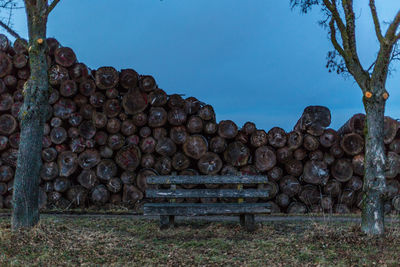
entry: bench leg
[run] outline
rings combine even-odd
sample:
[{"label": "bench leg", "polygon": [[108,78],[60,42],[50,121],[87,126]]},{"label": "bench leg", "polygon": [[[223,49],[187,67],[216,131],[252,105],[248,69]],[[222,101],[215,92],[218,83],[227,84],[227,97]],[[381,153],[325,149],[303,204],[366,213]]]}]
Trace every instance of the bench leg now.
[{"label": "bench leg", "polygon": [[160,229],[163,230],[169,228],[170,222],[170,216],[166,215],[160,215]]},{"label": "bench leg", "polygon": [[254,232],[256,228],[255,222],[255,218],[254,214],[245,214],[245,220],[244,218],[245,224],[245,229],[249,232]]},{"label": "bench leg", "polygon": [[245,225],[245,215],[244,214],[240,214],[240,224],[243,228]]}]

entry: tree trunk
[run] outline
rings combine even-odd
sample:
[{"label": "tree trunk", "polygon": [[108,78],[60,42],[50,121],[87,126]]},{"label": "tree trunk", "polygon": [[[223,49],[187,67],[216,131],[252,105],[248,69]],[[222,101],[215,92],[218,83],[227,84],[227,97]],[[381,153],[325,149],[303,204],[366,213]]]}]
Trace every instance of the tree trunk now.
[{"label": "tree trunk", "polygon": [[386,161],[384,142],[384,114],[385,104],[383,100],[364,100],[364,105],[366,112],[365,165],[365,171],[363,191],[364,191],[362,218],[362,231],[369,235],[382,235],[384,232],[384,205],[383,196],[386,188],[385,173],[385,159]]},{"label": "tree trunk", "polygon": [[42,138],[48,103],[48,69],[46,53],[46,30],[47,16],[37,17],[38,11],[32,9],[39,8],[27,6],[26,10],[28,22],[29,34],[29,57],[31,72],[30,78],[24,87],[24,103],[20,110],[21,122],[21,128],[17,167],[14,182],[12,224],[12,229],[29,228],[37,224],[39,220],[39,175],[41,164]]}]

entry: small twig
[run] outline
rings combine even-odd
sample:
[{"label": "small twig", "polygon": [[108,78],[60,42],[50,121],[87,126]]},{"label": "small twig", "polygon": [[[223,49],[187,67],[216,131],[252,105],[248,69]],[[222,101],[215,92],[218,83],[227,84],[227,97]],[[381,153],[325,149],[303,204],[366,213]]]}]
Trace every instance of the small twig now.
[{"label": "small twig", "polygon": [[17,33],[6,24],[2,21],[0,19],[0,26],[4,28],[9,34],[18,39],[20,39],[21,38],[19,34]]}]

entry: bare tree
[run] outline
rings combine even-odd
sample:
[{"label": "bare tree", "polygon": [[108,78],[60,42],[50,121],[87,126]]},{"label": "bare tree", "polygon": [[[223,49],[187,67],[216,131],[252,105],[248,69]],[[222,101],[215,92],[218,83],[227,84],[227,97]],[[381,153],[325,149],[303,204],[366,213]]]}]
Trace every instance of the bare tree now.
[{"label": "bare tree", "polygon": [[369,0],[369,6],[375,28],[375,33],[379,43],[379,50],[376,59],[369,68],[364,68],[361,64],[357,50],[356,39],[356,16],[354,10],[353,0],[291,0],[292,7],[299,7],[303,13],[307,13],[314,6],[319,6],[325,17],[319,23],[329,29],[329,34],[334,50],[328,54],[328,62],[327,67],[331,70],[335,70],[339,73],[347,73],[352,76],[363,92],[363,101],[366,114],[365,161],[363,210],[362,215],[362,231],[370,235],[382,235],[384,231],[384,218],[383,199],[386,191],[385,170],[385,164],[386,158],[384,148],[384,117],[385,105],[389,95],[386,89],[386,82],[389,71],[389,64],[398,57],[399,51],[396,44],[400,38],[399,28],[400,22],[400,6],[393,20],[387,26],[386,32],[383,33],[374,0]]},{"label": "bare tree", "polygon": [[[50,2],[47,0],[24,0],[24,5],[27,17],[27,23],[29,35],[28,51],[31,74],[29,80],[25,83],[23,92],[24,96],[24,102],[20,112],[21,128],[17,167],[14,180],[13,199],[12,227],[14,230],[20,228],[28,228],[37,224],[39,220],[38,195],[39,191],[39,173],[41,165],[41,157],[43,130],[48,108],[48,97],[49,93],[48,78],[48,68],[46,54],[46,32],[48,16],[61,0],[54,0]],[[15,1],[0,1],[0,10],[8,10],[11,19],[13,9],[18,8]],[[20,37],[10,26],[10,20],[1,19],[0,25],[10,34],[16,38]]]}]

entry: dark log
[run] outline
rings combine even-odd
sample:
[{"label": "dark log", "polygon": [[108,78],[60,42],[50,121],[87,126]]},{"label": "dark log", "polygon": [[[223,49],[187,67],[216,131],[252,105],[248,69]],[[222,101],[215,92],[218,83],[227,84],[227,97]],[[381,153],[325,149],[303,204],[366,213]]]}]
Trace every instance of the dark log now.
[{"label": "dark log", "polygon": [[77,178],[78,183],[85,188],[89,190],[90,190],[96,186],[98,182],[97,177],[95,171],[87,169],[85,169],[81,171]]},{"label": "dark log", "polygon": [[298,202],[293,202],[288,206],[287,211],[287,213],[292,214],[302,214],[307,213],[307,208],[304,203]]},{"label": "dark log", "polygon": [[118,89],[114,88],[109,88],[111,89],[107,89],[106,92],[106,97],[110,99],[115,99],[119,97],[120,91],[119,93]]},{"label": "dark log", "polygon": [[398,130],[400,126],[398,121],[391,118],[392,117],[385,116],[384,119],[384,142],[385,144],[389,144],[393,141],[396,136],[397,130]]},{"label": "dark log", "polygon": [[16,103],[18,101],[21,102],[24,100],[23,89],[19,89],[13,92],[13,98]]},{"label": "dark log", "polygon": [[120,177],[123,184],[134,184],[136,180],[136,174],[133,172],[123,172]]},{"label": "dark log", "polygon": [[117,193],[121,191],[122,187],[122,182],[120,178],[111,178],[107,183],[107,188],[110,192],[115,193]]},{"label": "dark log", "polygon": [[200,110],[201,106],[201,102],[197,99],[194,97],[189,97],[185,99],[184,108],[185,112],[189,115],[195,114]]},{"label": "dark log", "polygon": [[105,105],[106,98],[104,94],[100,92],[96,92],[92,94],[89,99],[90,104],[94,107],[97,108],[103,107],[104,103]]},{"label": "dark log", "polygon": [[268,133],[268,141],[270,145],[276,148],[281,148],[285,146],[287,141],[287,135],[285,131],[281,128],[277,127],[273,127]]},{"label": "dark log", "polygon": [[52,181],[48,181],[44,183],[43,186],[43,190],[47,193],[54,191],[54,183]]},{"label": "dark log", "polygon": [[147,137],[151,136],[152,130],[150,127],[144,126],[146,127],[142,127],[139,131],[139,136],[143,138],[147,138]]},{"label": "dark log", "polygon": [[203,128],[204,133],[208,135],[212,135],[216,133],[218,129],[218,125],[216,123],[212,122],[207,122],[204,126],[204,130]]},{"label": "dark log", "polygon": [[332,213],[332,212],[334,201],[330,196],[323,196],[320,201],[320,205],[323,210]]},{"label": "dark log", "polygon": [[120,114],[119,112],[118,118],[122,121],[124,121],[128,119],[128,115],[126,113],[122,112]]},{"label": "dark log", "polygon": [[58,47],[54,52],[54,56],[56,63],[64,67],[71,67],[76,61],[76,56],[74,52],[71,48],[67,47]]},{"label": "dark log", "polygon": [[47,148],[51,146],[52,144],[51,138],[48,136],[43,136],[42,142],[42,146],[43,148]]},{"label": "dark log", "polygon": [[48,50],[48,54],[52,56],[53,56],[56,49],[59,48],[60,44],[55,38],[47,38],[46,42],[47,44]]},{"label": "dark log", "polygon": [[53,180],[53,179],[57,177],[59,173],[59,169],[56,162],[46,162],[41,166],[40,175],[41,179],[47,181]]},{"label": "dark log", "polygon": [[304,166],[302,178],[304,182],[317,185],[325,185],[327,182],[329,178],[329,172],[328,167],[325,162],[321,161],[317,161],[311,160],[312,161],[307,161]]},{"label": "dark log", "polygon": [[131,69],[122,69],[120,73],[119,80],[120,85],[124,88],[127,89],[131,89],[137,87],[138,83],[139,77],[138,73],[135,70]]},{"label": "dark log", "polygon": [[8,148],[8,138],[5,136],[0,136],[0,151],[2,151]]},{"label": "dark log", "polygon": [[116,87],[119,81],[119,75],[117,71],[112,67],[102,67],[98,69],[97,68],[95,75],[95,81],[96,85],[98,88],[103,90]]},{"label": "dark log", "polygon": [[341,188],[341,184],[339,181],[332,179],[333,180],[329,180],[324,187],[324,193],[329,196],[333,198],[338,197],[341,193],[342,189]]},{"label": "dark log", "polygon": [[141,153],[139,149],[136,145],[132,145],[124,147],[118,151],[116,157],[115,156],[115,161],[118,165],[120,167],[124,170],[130,171],[134,171],[139,165],[141,160]]},{"label": "dark log", "polygon": [[169,109],[167,117],[169,124],[176,126],[183,125],[186,121],[187,118],[186,113],[182,108],[174,108],[170,110]]},{"label": "dark log", "polygon": [[357,176],[353,176],[346,184],[346,188],[348,188],[354,191],[358,191],[362,189],[363,183],[362,179],[361,178]]},{"label": "dark log", "polygon": [[282,147],[278,149],[277,148],[276,155],[277,161],[281,163],[285,163],[293,159],[293,151],[291,150],[287,147]]},{"label": "dark log", "polygon": [[335,159],[335,157],[331,154],[327,152],[325,152],[323,156],[323,160],[326,164],[330,166],[330,165],[334,163]]},{"label": "dark log", "polygon": [[396,195],[398,196],[393,197],[392,201],[392,205],[395,210],[399,212],[400,210],[400,195]]},{"label": "dark log", "polygon": [[79,125],[79,131],[81,136],[86,139],[90,139],[93,138],[96,133],[96,128],[93,122],[88,120],[84,121]]},{"label": "dark log", "polygon": [[62,119],[61,119],[57,117],[53,117],[50,122],[50,126],[53,127],[61,127],[63,122]]},{"label": "dark log", "polygon": [[[30,74],[30,69],[28,67],[24,67],[26,68],[19,69],[17,73],[17,75],[18,79],[23,80],[28,80],[30,76],[31,72]],[[16,83],[16,87],[18,88],[18,80]]]},{"label": "dark log", "polygon": [[200,135],[191,135],[193,136],[188,136],[186,141],[183,145],[183,150],[185,154],[189,157],[197,160],[199,159],[207,152],[208,148],[207,140],[202,136]]},{"label": "dark log", "polygon": [[9,195],[5,197],[3,201],[4,207],[8,209],[11,209],[12,207],[12,195]]},{"label": "dark log", "polygon": [[303,173],[303,164],[301,161],[293,159],[294,160],[289,160],[285,165],[285,169],[287,173],[288,174],[293,176],[298,177]]},{"label": "dark log", "polygon": [[16,54],[28,54],[28,44],[27,40],[20,38],[19,38],[14,41],[13,48]]},{"label": "dark log", "polygon": [[143,198],[143,194],[138,188],[133,185],[130,185],[126,184],[125,186],[124,184],[123,191],[122,202],[128,204],[133,204],[142,199]]},{"label": "dark log", "polygon": [[311,135],[307,134],[304,137],[303,142],[303,146],[306,150],[311,151],[317,150],[319,146],[319,140],[315,137]]},{"label": "dark log", "polygon": [[314,150],[316,151],[311,151],[308,156],[310,160],[323,161],[324,157],[324,153],[320,150]]},{"label": "dark log", "polygon": [[[56,145],[55,147],[58,153],[59,153],[67,151],[68,147],[64,144],[59,144],[61,145]],[[43,147],[49,147],[44,145],[46,144],[43,141]],[[49,137],[48,139],[50,144],[51,144],[51,141]]]},{"label": "dark log", "polygon": [[96,86],[94,81],[90,79],[86,79],[82,81],[81,81],[79,85],[79,92],[83,95],[88,97],[94,93],[96,89]]},{"label": "dark log", "polygon": [[223,164],[221,159],[218,155],[218,154],[211,152],[207,152],[205,155],[200,158],[197,164],[197,166],[201,173],[208,175],[210,175],[217,174],[221,169]]},{"label": "dark log", "polygon": [[89,102],[88,97],[85,96],[81,94],[78,94],[74,96],[73,100],[76,104],[79,108],[80,107],[88,103]]},{"label": "dark log", "polygon": [[4,114],[0,116],[0,134],[5,135],[9,135],[13,133],[17,128],[17,123],[16,119],[12,116],[8,114]]},{"label": "dark log", "polygon": [[97,164],[96,171],[96,176],[100,179],[107,181],[116,176],[117,172],[117,167],[113,160],[107,159],[103,159]]},{"label": "dark log", "polygon": [[1,78],[0,81],[0,94],[3,94],[7,92],[8,90],[8,89],[5,84],[3,80]]},{"label": "dark log", "polygon": [[306,158],[307,157],[307,153],[305,149],[301,148],[296,149],[293,153],[294,160],[295,159],[300,161]]},{"label": "dark log", "polygon": [[278,181],[282,178],[283,174],[283,169],[277,166],[276,166],[267,172],[267,174],[268,178],[272,181],[278,182],[276,181]]},{"label": "dark log", "polygon": [[172,167],[172,161],[170,157],[169,157],[164,156],[158,159],[157,159],[155,164],[154,167],[159,174],[162,175],[166,175],[171,173]]},{"label": "dark log", "polygon": [[202,119],[206,121],[213,120],[214,122],[215,118],[215,113],[213,107],[210,105],[206,105],[202,107],[201,107],[198,113],[198,114],[200,117]]},{"label": "dark log", "polygon": [[320,145],[326,148],[329,148],[334,144],[338,142],[339,137],[336,131],[330,128],[325,130],[324,130],[323,134],[319,137]]},{"label": "dark log", "polygon": [[323,133],[324,129],[330,125],[331,121],[331,114],[328,108],[323,106],[309,106],[305,108],[301,117],[293,129],[300,131],[304,131],[310,134],[315,136],[319,136]]},{"label": "dark log", "polygon": [[122,108],[120,105],[119,100],[115,99],[108,99],[104,104],[103,109],[104,113],[110,118],[116,117],[121,112]]},{"label": "dark log", "polygon": [[70,179],[69,179],[65,177],[59,177],[54,180],[54,190],[61,193],[65,192],[70,188],[71,184]]},{"label": "dark log", "polygon": [[157,127],[159,128],[154,128],[153,131],[153,135],[156,140],[159,140],[167,137],[168,136],[168,132],[167,129],[166,129],[162,127]]},{"label": "dark log", "polygon": [[53,110],[54,116],[60,117],[62,119],[68,119],[71,114],[77,111],[76,103],[71,100],[66,98],[60,98],[60,99],[55,105],[54,103]]},{"label": "dark log", "polygon": [[68,137],[67,132],[64,127],[56,127],[51,130],[50,135],[51,141],[55,144],[62,144],[67,138]]},{"label": "dark log", "polygon": [[388,180],[386,184],[386,196],[388,199],[392,199],[392,198],[400,193],[400,182],[398,180],[390,179],[392,180]]},{"label": "dark log", "polygon": [[148,97],[150,105],[154,106],[155,107],[159,107],[163,106],[167,103],[168,99],[167,95],[164,90],[160,89],[157,89],[153,91],[148,95]]},{"label": "dark log", "polygon": [[10,42],[7,37],[6,35],[2,34],[0,34],[0,51],[5,52],[6,52],[11,48],[10,43]]},{"label": "dark log", "polygon": [[143,139],[141,139],[140,144],[140,150],[144,153],[151,153],[155,151],[155,149],[157,142],[154,138],[150,136]]},{"label": "dark log", "polygon": [[148,120],[148,118],[147,114],[142,112],[138,112],[132,116],[132,120],[137,127],[141,127],[147,124]]},{"label": "dark log", "polygon": [[188,157],[184,154],[180,152],[178,152],[173,156],[172,161],[172,166],[175,170],[182,171],[186,169],[190,166],[190,161]]},{"label": "dark log", "polygon": [[353,174],[353,170],[351,161],[347,159],[341,158],[343,159],[338,159],[331,167],[331,173],[333,177],[334,178],[340,182],[346,182],[350,180],[352,178]]},{"label": "dark log", "polygon": [[251,135],[252,134],[257,130],[256,125],[252,122],[246,122],[243,126],[241,130],[247,135]]},{"label": "dark log", "polygon": [[359,135],[355,133],[348,133],[342,137],[340,144],[341,147],[346,154],[353,156],[358,154],[362,152],[364,148],[364,142],[363,138]]},{"label": "dark log", "polygon": [[142,155],[140,166],[144,168],[150,168],[154,167],[155,161],[155,156],[154,158],[153,154],[144,154],[146,155]]},{"label": "dark log", "polygon": [[186,141],[189,135],[188,134],[185,127],[183,126],[179,126],[175,127],[172,127],[170,131],[170,137],[172,141],[178,145],[184,144]]},{"label": "dark log", "polygon": [[14,102],[13,98],[14,97],[10,95],[12,94],[5,93],[0,95],[0,111],[6,111],[10,110]]},{"label": "dark log", "polygon": [[146,92],[150,92],[156,89],[157,85],[155,80],[152,76],[148,75],[144,75],[140,77],[139,82],[139,87],[142,91]]},{"label": "dark log", "polygon": [[91,201],[95,204],[100,206],[105,204],[109,201],[110,195],[110,193],[104,185],[100,184],[101,185],[97,185],[93,190],[91,194]]},{"label": "dark log", "polygon": [[149,112],[148,123],[149,126],[154,128],[157,127],[161,127],[165,125],[167,121],[167,113],[164,108],[160,107],[152,107]]},{"label": "dark log", "polygon": [[67,177],[74,173],[77,169],[78,165],[77,160],[77,155],[74,153],[70,151],[64,151],[66,152],[61,152],[58,156],[58,162],[59,172],[59,176]]},{"label": "dark log", "polygon": [[13,64],[15,68],[20,69],[26,67],[28,63],[28,59],[27,55],[21,54],[17,54],[13,56]]},{"label": "dark log", "polygon": [[229,120],[223,120],[219,122],[218,127],[218,135],[226,139],[231,139],[235,138],[238,133],[238,128],[236,124],[233,121]]},{"label": "dark log", "polygon": [[82,63],[77,63],[70,67],[69,70],[69,75],[72,80],[82,83],[84,81],[88,79],[89,75],[89,71],[86,65]]},{"label": "dark log", "polygon": [[340,145],[339,144],[335,144],[333,145],[332,145],[329,151],[330,151],[330,155],[331,153],[335,158],[339,158],[343,157],[344,153],[344,152]]},{"label": "dark log", "polygon": [[136,131],[137,128],[136,127],[132,120],[126,120],[122,122],[121,127],[121,133],[126,136],[128,136],[133,135]]},{"label": "dark log", "polygon": [[276,164],[276,157],[275,152],[271,147],[267,146],[263,146],[258,148],[257,148],[255,152],[254,153],[255,160],[255,164],[258,170],[263,171],[267,171],[273,168]]},{"label": "dark log", "polygon": [[263,130],[257,130],[251,135],[250,140],[250,144],[254,147],[260,147],[267,144],[268,142],[268,137],[267,133]]},{"label": "dark log", "polygon": [[8,75],[12,72],[13,66],[12,60],[10,56],[3,52],[0,52],[0,78],[2,78]]},{"label": "dark log", "polygon": [[78,162],[79,166],[83,169],[90,169],[96,166],[100,161],[101,160],[99,152],[97,150],[89,149],[90,150],[86,150],[80,154],[78,158]]},{"label": "dark log", "polygon": [[0,196],[2,196],[6,194],[7,192],[7,188],[8,188],[6,183],[4,183],[0,182]]},{"label": "dark log", "polygon": [[75,127],[72,127],[68,129],[68,137],[72,139],[77,138],[81,135],[80,134],[79,129]]},{"label": "dark log", "polygon": [[[238,166],[238,167],[247,165],[248,162],[250,157],[250,152],[249,148],[240,142],[239,141],[235,141],[231,143],[230,143],[224,153],[224,158],[227,163],[233,166]],[[269,152],[264,148],[259,150],[259,164],[260,164],[264,163],[268,165],[267,163],[263,161],[263,156],[264,154]]]},{"label": "dark log", "polygon": [[76,186],[72,186],[67,192],[66,195],[67,199],[72,203],[70,204],[76,207],[83,206],[85,205],[87,201],[88,191],[83,187],[79,185],[74,185]]},{"label": "dark log", "polygon": [[[3,80],[6,86],[10,89],[14,89],[17,85],[17,78],[14,76],[12,75],[8,75],[4,77]],[[21,77],[21,79],[25,79],[27,78],[26,77]],[[28,77],[29,79],[29,74],[28,76],[27,79]]]},{"label": "dark log", "polygon": [[138,138],[140,137],[136,135],[132,135],[126,138],[126,145],[139,145],[140,138]]},{"label": "dark log", "polygon": [[92,120],[96,128],[102,128],[106,126],[107,124],[107,117],[104,113],[98,112],[93,112],[92,115]]},{"label": "dark log", "polygon": [[20,133],[18,132],[16,132],[12,134],[9,137],[8,142],[10,146],[10,147],[14,148],[18,148],[19,147],[20,139]]},{"label": "dark log", "polygon": [[287,134],[287,147],[291,150],[295,150],[299,148],[303,143],[303,135],[301,132],[297,131],[292,131]]},{"label": "dark log", "polygon": [[301,186],[298,180],[294,177],[290,175],[286,175],[288,176],[285,176],[280,179],[279,186],[281,191],[290,197],[293,197],[299,194],[301,189]]},{"label": "dark log", "polygon": [[164,138],[159,140],[158,139],[155,149],[155,151],[162,156],[167,156],[171,157],[177,150],[177,148],[174,142],[169,138]]},{"label": "dark log", "polygon": [[121,121],[117,118],[110,118],[107,122],[106,127],[107,131],[112,134],[115,134],[119,132],[121,128]]},{"label": "dark log", "polygon": [[400,139],[394,139],[389,145],[389,150],[394,152],[398,154],[400,154]]},{"label": "dark log", "polygon": [[55,64],[56,65],[51,66],[49,70],[49,81],[50,85],[54,86],[58,86],[61,85],[62,82],[69,79],[69,74],[67,69],[59,65]]},{"label": "dark log", "polygon": [[125,142],[125,137],[122,135],[118,133],[116,134],[109,135],[107,142],[108,147],[112,149],[113,150],[118,150],[124,146]]},{"label": "dark log", "polygon": [[181,108],[183,109],[185,105],[185,101],[182,97],[181,95],[177,94],[172,94],[171,96],[170,94],[167,103],[167,104],[170,109],[177,108]]},{"label": "dark log", "polygon": [[211,151],[215,153],[221,153],[225,151],[227,147],[227,143],[225,139],[219,136],[214,136],[210,141],[210,151]]},{"label": "dark log", "polygon": [[193,134],[196,133],[201,133],[203,130],[204,125],[203,124],[203,120],[198,116],[192,115],[194,116],[189,117],[188,121],[187,119],[186,127],[189,133]]},{"label": "dark log", "polygon": [[126,113],[132,115],[145,110],[148,105],[148,100],[147,95],[139,90],[140,89],[134,88],[136,89],[131,89],[129,92],[124,95],[122,101],[122,105]]},{"label": "dark log", "polygon": [[362,136],[364,135],[365,115],[360,113],[354,115],[337,131],[339,135],[343,136],[344,135],[348,133],[356,133]]},{"label": "dark log", "polygon": [[60,94],[65,97],[70,97],[74,96],[77,92],[78,91],[78,87],[75,81],[73,80],[65,80],[61,83],[60,90]]},{"label": "dark log", "polygon": [[62,194],[58,192],[54,191],[48,193],[48,201],[53,204],[55,204],[62,198]]},{"label": "dark log", "polygon": [[241,131],[239,131],[235,138],[235,141],[239,141],[243,143],[243,144],[247,144],[249,141],[249,136],[245,134]]},{"label": "dark log", "polygon": [[58,154],[55,148],[49,147],[51,148],[46,148],[42,150],[42,157],[43,161],[47,162],[51,162],[55,160],[56,159]]},{"label": "dark log", "polygon": [[14,171],[10,166],[4,165],[2,166],[0,166],[0,182],[8,182],[13,179],[14,175]]},{"label": "dark log", "polygon": [[89,148],[90,149],[95,147],[95,141],[92,139],[87,139],[86,141],[85,139],[85,144],[86,148]]},{"label": "dark log", "polygon": [[343,204],[347,206],[347,207],[351,207],[353,205],[356,200],[356,195],[355,191],[352,190],[348,188],[347,188],[343,190],[338,200],[338,204]]},{"label": "dark log", "polygon": [[285,208],[289,206],[290,202],[290,197],[287,195],[283,193],[282,193],[278,195],[277,194],[276,200],[275,198],[277,205],[278,205],[282,208]]},{"label": "dark log", "polygon": [[385,173],[385,177],[388,179],[394,178],[399,174],[400,170],[400,157],[397,153],[389,151],[387,154],[386,163]]},{"label": "dark log", "polygon": [[303,186],[300,193],[299,198],[302,202],[308,206],[310,206],[316,204],[320,202],[321,198],[320,192],[317,186],[311,185],[306,185],[304,186]]},{"label": "dark log", "polygon": [[143,192],[147,189],[148,185],[147,184],[147,177],[151,176],[155,176],[159,174],[154,170],[152,169],[141,169],[138,173],[136,180],[136,183],[139,189]]},{"label": "dark log", "polygon": [[48,101],[49,104],[52,105],[54,104],[59,100],[60,96],[59,91],[57,90],[52,90],[50,93]]}]

